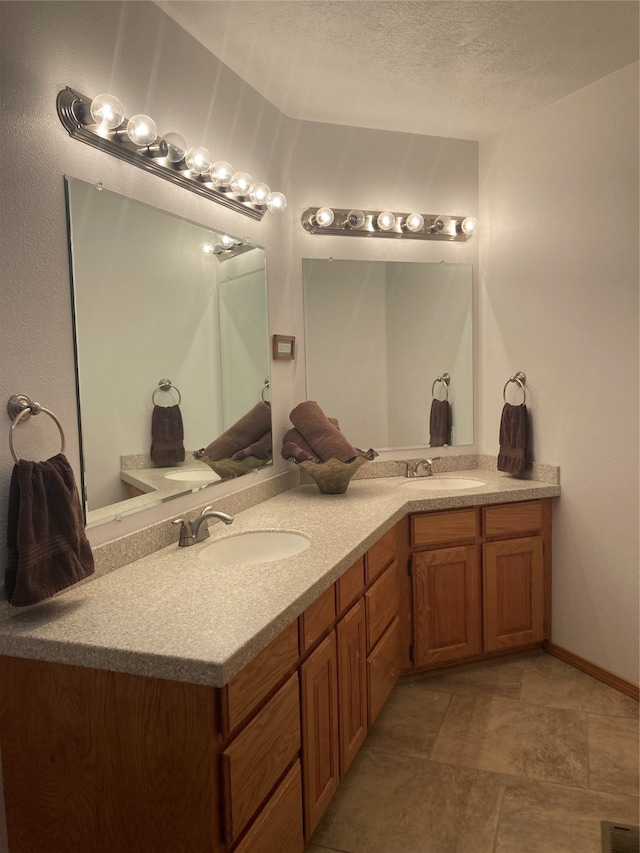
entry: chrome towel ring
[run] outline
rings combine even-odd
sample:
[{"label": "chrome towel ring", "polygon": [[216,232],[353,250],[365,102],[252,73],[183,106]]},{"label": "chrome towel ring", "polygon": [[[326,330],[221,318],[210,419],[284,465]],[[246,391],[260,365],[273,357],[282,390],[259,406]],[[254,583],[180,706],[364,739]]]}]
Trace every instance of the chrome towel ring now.
[{"label": "chrome towel ring", "polygon": [[268,378],[265,378],[264,385],[262,389],[261,396],[262,401],[268,404],[271,401],[266,399],[267,394],[270,394],[270,382]]},{"label": "chrome towel ring", "polygon": [[449,393],[450,375],[446,372],[439,376],[435,379],[432,385],[431,394],[434,399],[438,399],[435,395],[435,388],[437,383],[442,383],[445,393],[444,401],[448,401]]},{"label": "chrome towel ring", "polygon": [[12,422],[9,433],[9,445],[12,457],[17,464],[19,459],[15,451],[13,442],[14,432],[15,428],[22,419],[28,419],[32,414],[36,415],[42,412],[50,416],[57,426],[60,434],[61,444],[60,453],[64,453],[65,447],[65,436],[61,423],[53,412],[37,403],[30,400],[30,398],[23,394],[15,394],[9,400],[7,404],[7,410]]},{"label": "chrome towel ring", "polygon": [[155,400],[156,394],[160,391],[169,392],[170,390],[174,390],[177,393],[178,397],[177,405],[180,405],[181,401],[181,394],[178,388],[172,384],[171,380],[167,378],[164,378],[159,381],[158,386],[154,391],[152,395],[152,404],[155,405],[156,404]]},{"label": "chrome towel ring", "polygon": [[525,386],[526,382],[526,376],[524,372],[519,371],[509,378],[505,384],[503,390],[503,399],[505,403],[507,402],[506,395],[506,391],[509,384],[513,383],[517,384],[522,391],[523,395],[522,405],[526,404],[526,390]]}]

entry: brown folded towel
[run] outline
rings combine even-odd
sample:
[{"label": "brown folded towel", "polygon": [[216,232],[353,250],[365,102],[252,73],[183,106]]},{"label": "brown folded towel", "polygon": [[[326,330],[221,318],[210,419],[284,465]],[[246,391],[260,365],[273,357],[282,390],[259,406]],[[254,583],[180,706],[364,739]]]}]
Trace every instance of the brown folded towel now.
[{"label": "brown folded towel", "polygon": [[150,455],[152,460],[156,466],[161,467],[172,466],[185,461],[185,451],[183,442],[184,436],[182,417],[179,405],[166,406],[166,407],[155,405],[152,414],[152,441]]},{"label": "brown folded towel", "polygon": [[269,405],[261,400],[246,414],[205,448],[205,455],[213,461],[230,458],[235,454],[262,438],[271,428],[271,410]]},{"label": "brown folded towel", "polygon": [[272,433],[270,429],[257,441],[253,443],[233,454],[231,458],[235,461],[241,461],[249,456],[253,456],[259,459],[267,460],[272,457]]},{"label": "brown folded towel", "polygon": [[430,447],[447,446],[451,444],[451,408],[449,402],[446,400],[433,399],[430,414]]},{"label": "brown folded towel", "polygon": [[361,455],[360,451],[349,443],[341,432],[325,415],[316,401],[306,401],[297,405],[290,413],[290,420],[321,461],[334,458],[346,463],[352,461],[356,456]]},{"label": "brown folded towel", "polygon": [[317,463],[321,461],[296,428],[291,428],[284,436],[281,454],[286,461],[292,459],[297,462],[310,461]]},{"label": "brown folded towel", "polygon": [[8,560],[5,577],[5,585],[9,602],[15,606],[24,606],[36,603],[94,573],[94,562],[90,546],[85,534],[81,505],[73,472],[65,456],[59,454],[44,462],[19,461],[13,468],[9,492],[7,535]]},{"label": "brown folded towel", "polygon": [[497,463],[497,469],[521,477],[530,466],[528,440],[528,414],[526,404],[512,405],[506,402],[502,411],[499,435],[500,448]]}]

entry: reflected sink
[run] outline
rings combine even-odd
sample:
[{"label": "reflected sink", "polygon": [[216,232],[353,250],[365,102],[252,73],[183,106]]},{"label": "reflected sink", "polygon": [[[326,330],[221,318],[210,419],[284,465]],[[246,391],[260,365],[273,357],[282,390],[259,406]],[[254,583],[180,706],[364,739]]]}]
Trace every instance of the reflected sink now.
[{"label": "reflected sink", "polygon": [[467,489],[485,485],[483,481],[477,479],[461,477],[441,477],[436,476],[407,479],[403,486],[411,488],[417,491],[443,491]]},{"label": "reflected sink", "polygon": [[167,479],[176,481],[201,482],[213,482],[220,479],[214,471],[200,470],[185,470],[170,473],[163,476]]},{"label": "reflected sink", "polygon": [[303,551],[310,546],[310,540],[302,534],[284,531],[256,531],[233,535],[217,540],[201,550],[198,554],[199,559],[216,564],[239,564],[246,565],[266,563],[290,557]]}]

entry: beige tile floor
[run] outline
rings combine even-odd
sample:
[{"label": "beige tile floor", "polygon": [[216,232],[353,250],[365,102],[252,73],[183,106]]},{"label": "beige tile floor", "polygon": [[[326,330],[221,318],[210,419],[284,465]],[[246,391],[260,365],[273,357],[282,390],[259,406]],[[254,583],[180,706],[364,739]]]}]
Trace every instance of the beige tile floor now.
[{"label": "beige tile floor", "polygon": [[488,663],[462,667],[398,684],[380,715],[306,849],[306,853],[556,853],[600,853],[600,821],[605,820],[639,824],[638,703],[549,655],[535,653]]}]

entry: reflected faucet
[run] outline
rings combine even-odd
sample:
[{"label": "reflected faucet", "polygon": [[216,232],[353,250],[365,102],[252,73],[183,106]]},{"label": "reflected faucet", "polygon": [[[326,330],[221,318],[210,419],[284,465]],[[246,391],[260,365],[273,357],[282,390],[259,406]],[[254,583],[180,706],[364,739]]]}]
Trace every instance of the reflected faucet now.
[{"label": "reflected faucet", "polygon": [[415,460],[402,460],[406,467],[405,478],[411,478],[429,476],[433,476],[433,462],[441,457],[437,456],[437,457]]},{"label": "reflected faucet", "polygon": [[210,537],[209,528],[204,522],[211,518],[216,518],[222,521],[227,525],[233,523],[233,517],[223,512],[214,511],[211,506],[207,506],[202,511],[200,515],[192,522],[185,518],[175,519],[172,523],[181,525],[179,539],[178,543],[179,547],[187,547],[201,542]]}]

